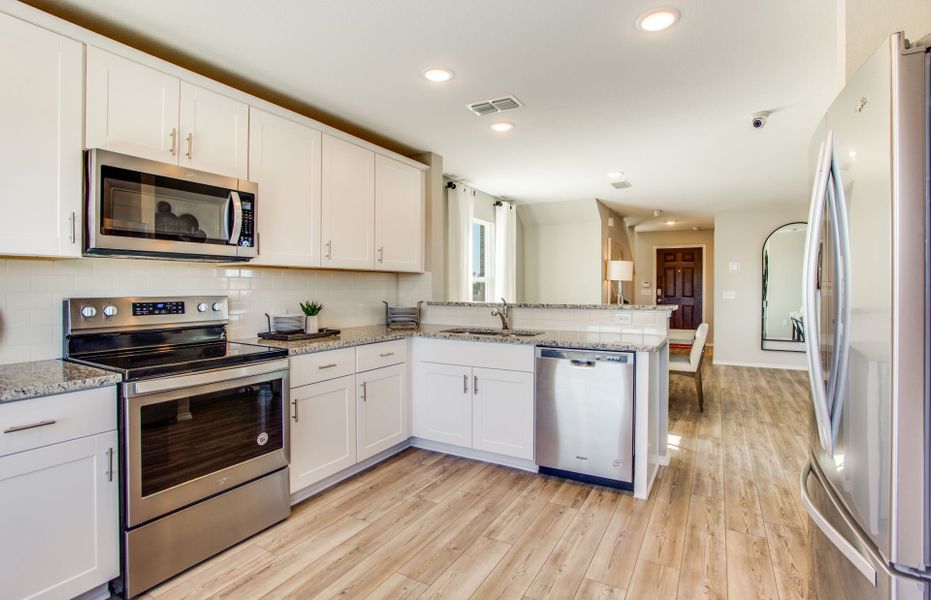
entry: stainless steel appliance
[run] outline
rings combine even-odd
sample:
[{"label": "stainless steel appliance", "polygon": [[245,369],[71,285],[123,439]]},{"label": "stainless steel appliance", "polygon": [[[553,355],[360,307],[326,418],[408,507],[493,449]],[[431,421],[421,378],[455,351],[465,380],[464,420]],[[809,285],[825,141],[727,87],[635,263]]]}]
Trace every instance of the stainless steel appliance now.
[{"label": "stainless steel appliance", "polygon": [[119,402],[122,543],[121,548],[121,579],[114,583],[114,592],[131,597],[290,515],[288,466],[288,362],[286,350],[227,341],[228,306],[226,297],[174,297],[170,298],[106,298],[72,299],[64,301],[64,354],[66,359],[123,373]]},{"label": "stainless steel appliance", "polygon": [[573,350],[539,347],[536,351],[536,413],[535,460],[541,472],[626,489],[633,489],[634,353],[620,352]]},{"label": "stainless steel appliance", "polygon": [[126,256],[214,261],[246,261],[257,256],[256,217],[257,185],[251,182],[124,155],[94,148],[86,153],[86,223],[84,254],[92,255]]},{"label": "stainless steel appliance", "polygon": [[927,599],[931,582],[931,539],[929,535],[929,354],[928,233],[929,55],[925,47],[911,47],[900,34],[892,36],[847,84],[828,111],[813,142],[818,151],[810,211],[804,273],[806,340],[813,413],[809,462],[801,476],[801,498],[816,527],[810,527],[813,597],[838,599]]}]

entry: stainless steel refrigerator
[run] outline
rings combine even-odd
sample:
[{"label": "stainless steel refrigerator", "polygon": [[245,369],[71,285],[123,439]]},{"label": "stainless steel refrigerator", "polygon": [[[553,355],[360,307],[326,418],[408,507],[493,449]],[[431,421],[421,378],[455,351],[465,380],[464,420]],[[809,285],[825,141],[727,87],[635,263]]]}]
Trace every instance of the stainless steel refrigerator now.
[{"label": "stainless steel refrigerator", "polygon": [[802,473],[801,496],[814,525],[810,527],[813,596],[825,599],[927,599],[931,588],[931,554],[929,550],[928,241],[929,55],[926,47],[910,46],[900,33],[891,37],[844,87],[826,114],[812,145],[816,158],[804,272],[806,338],[813,413],[810,440],[810,461]]}]

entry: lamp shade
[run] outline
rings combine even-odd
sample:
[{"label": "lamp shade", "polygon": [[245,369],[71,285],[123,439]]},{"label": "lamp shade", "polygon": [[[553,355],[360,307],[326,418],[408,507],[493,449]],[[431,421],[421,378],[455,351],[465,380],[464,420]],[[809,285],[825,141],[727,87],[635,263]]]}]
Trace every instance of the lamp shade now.
[{"label": "lamp shade", "polygon": [[633,268],[634,264],[632,261],[616,260],[608,261],[607,275],[607,279],[611,281],[633,281]]}]

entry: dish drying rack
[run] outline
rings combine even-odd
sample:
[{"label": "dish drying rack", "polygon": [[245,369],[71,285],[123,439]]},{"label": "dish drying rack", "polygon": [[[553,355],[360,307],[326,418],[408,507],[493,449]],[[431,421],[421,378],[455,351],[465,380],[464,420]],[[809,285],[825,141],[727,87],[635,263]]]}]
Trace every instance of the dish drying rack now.
[{"label": "dish drying rack", "polygon": [[391,307],[387,301],[382,301],[385,305],[385,323],[388,328],[407,329],[417,328],[421,323],[422,307],[423,301],[419,301],[415,307]]}]

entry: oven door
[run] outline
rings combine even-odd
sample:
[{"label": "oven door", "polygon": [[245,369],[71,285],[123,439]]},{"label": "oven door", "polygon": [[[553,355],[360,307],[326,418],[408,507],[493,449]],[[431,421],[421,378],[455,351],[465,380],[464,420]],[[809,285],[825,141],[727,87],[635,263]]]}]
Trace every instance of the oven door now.
[{"label": "oven door", "polygon": [[125,520],[126,526],[133,527],[281,468],[288,464],[288,360],[279,360],[267,363],[124,384],[123,412]]},{"label": "oven door", "polygon": [[86,254],[135,256],[155,254],[168,257],[198,259],[247,260],[257,255],[254,238],[255,193],[258,187],[253,183],[101,150],[92,150],[87,153],[88,165]]}]

